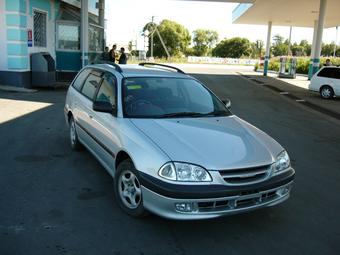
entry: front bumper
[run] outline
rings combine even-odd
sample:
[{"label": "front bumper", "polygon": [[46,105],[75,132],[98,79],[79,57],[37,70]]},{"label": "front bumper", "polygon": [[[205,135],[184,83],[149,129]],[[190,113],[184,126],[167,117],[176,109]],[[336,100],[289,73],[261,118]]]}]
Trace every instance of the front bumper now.
[{"label": "front bumper", "polygon": [[[144,207],[150,211],[160,216],[171,219],[184,220],[188,220],[207,219],[249,211],[265,207],[273,206],[282,202],[289,198],[292,185],[295,173],[293,169],[291,169],[285,173],[277,176],[265,182],[254,185],[244,187],[229,187],[222,185],[171,185],[178,186],[177,190],[162,188],[163,189],[155,188],[155,184],[151,185],[150,180],[146,181],[144,173],[141,177],[143,200]],[[185,193],[182,189],[186,189]]]}]

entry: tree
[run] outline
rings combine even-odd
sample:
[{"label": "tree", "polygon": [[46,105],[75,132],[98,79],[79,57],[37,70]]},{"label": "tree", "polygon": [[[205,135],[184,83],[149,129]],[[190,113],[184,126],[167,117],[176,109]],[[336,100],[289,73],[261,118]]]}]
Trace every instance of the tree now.
[{"label": "tree", "polygon": [[226,39],[222,40],[219,44],[218,43],[214,49],[213,48],[212,55],[215,56],[222,57],[239,58],[243,56],[250,56],[252,50],[251,48],[251,44],[249,40],[245,38],[235,37],[236,38]]},{"label": "tree", "polygon": [[274,56],[280,56],[287,55],[288,53],[288,40],[283,41],[285,40],[284,39],[280,34],[279,36],[278,34],[273,37],[273,41],[274,41],[272,46],[272,50],[271,51]]},{"label": "tree", "polygon": [[298,44],[304,48],[305,57],[306,56],[310,56],[311,54],[311,44],[309,44],[307,40],[301,40],[300,44]]},{"label": "tree", "polygon": [[[159,57],[167,57],[166,53],[162,45],[159,37],[155,31],[155,28],[157,28],[163,40],[165,45],[171,56],[180,56],[184,54],[189,46],[191,41],[191,37],[188,30],[183,26],[173,21],[168,20],[164,20],[158,25],[150,22],[145,25],[143,31],[147,30],[151,33],[153,33],[154,41],[154,56]],[[148,48],[151,49],[151,47]]]},{"label": "tree", "polygon": [[330,44],[322,44],[322,48],[321,53],[322,56],[328,56],[326,57],[333,56],[334,52],[335,43],[333,42]]},{"label": "tree", "polygon": [[298,43],[293,43],[295,44],[291,45],[291,51],[293,56],[304,56],[306,55],[305,50],[306,49],[302,46],[297,44]]},{"label": "tree", "polygon": [[261,57],[264,53],[264,42],[261,40],[257,40],[253,43],[251,43],[252,51],[251,57],[253,58],[257,58]]},{"label": "tree", "polygon": [[273,36],[273,41],[274,41],[273,45],[275,46],[280,45],[284,43],[284,37],[278,34],[277,34]]},{"label": "tree", "polygon": [[218,34],[216,31],[210,30],[198,29],[193,32],[193,45],[194,43],[193,51],[194,55],[199,56],[204,56],[208,55],[209,52],[216,43],[218,39]]}]

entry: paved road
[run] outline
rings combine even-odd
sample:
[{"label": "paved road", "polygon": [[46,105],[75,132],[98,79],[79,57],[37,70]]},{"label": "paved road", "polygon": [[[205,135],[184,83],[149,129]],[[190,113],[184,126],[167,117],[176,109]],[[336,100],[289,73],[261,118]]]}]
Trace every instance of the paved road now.
[{"label": "paved road", "polygon": [[[228,97],[232,99],[232,108],[234,113],[267,132],[281,143],[290,153],[297,175],[291,199],[279,206],[250,213],[212,220],[196,222],[179,222],[167,220],[154,216],[150,216],[142,220],[133,219],[121,212],[114,201],[111,178],[90,154],[86,151],[74,153],[70,150],[67,133],[63,117],[64,90],[44,91],[32,94],[10,93],[0,92],[0,117],[6,114],[3,109],[4,99],[21,100],[8,118],[0,126],[0,255],[33,254],[92,254],[136,254],[140,255],[167,254],[171,255],[178,254],[299,254],[340,254],[340,124],[321,115],[309,111],[295,103],[231,73],[228,75],[194,74],[222,98]],[[27,108],[32,104],[28,101],[42,102],[38,108]],[[17,116],[25,108],[26,115]]]}]

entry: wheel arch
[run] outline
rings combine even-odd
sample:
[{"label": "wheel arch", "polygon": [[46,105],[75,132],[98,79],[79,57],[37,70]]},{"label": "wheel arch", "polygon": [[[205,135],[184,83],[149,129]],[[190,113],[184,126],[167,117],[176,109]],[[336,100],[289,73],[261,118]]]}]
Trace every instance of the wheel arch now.
[{"label": "wheel arch", "polygon": [[118,165],[122,162],[127,159],[130,159],[134,165],[135,166],[136,166],[133,159],[130,155],[130,154],[123,150],[120,150],[117,154],[115,158],[115,169],[117,169]]},{"label": "wheel arch", "polygon": [[329,84],[324,84],[320,86],[319,92],[321,93],[322,88],[326,87],[326,86],[331,88],[333,91],[334,93],[334,88]]},{"label": "wheel arch", "polygon": [[73,118],[73,115],[71,111],[69,110],[67,114],[67,119],[69,123],[70,120],[72,116]]}]

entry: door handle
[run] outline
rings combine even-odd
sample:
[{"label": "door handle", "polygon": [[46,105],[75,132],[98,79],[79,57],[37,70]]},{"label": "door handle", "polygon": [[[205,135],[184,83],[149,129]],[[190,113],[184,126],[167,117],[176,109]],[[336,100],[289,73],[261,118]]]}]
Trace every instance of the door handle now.
[{"label": "door handle", "polygon": [[88,116],[90,117],[88,118],[93,119],[93,116],[91,115]]}]

